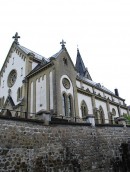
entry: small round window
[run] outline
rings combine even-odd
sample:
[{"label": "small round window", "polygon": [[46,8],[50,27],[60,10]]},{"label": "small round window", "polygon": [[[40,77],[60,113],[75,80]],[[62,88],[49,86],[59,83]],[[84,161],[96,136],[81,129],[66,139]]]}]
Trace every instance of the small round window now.
[{"label": "small round window", "polygon": [[9,74],[8,79],[8,86],[11,87],[13,86],[16,81],[17,77],[17,73],[16,70],[12,70]]},{"label": "small round window", "polygon": [[68,79],[67,78],[63,78],[62,83],[65,88],[68,89],[70,88],[70,83]]}]

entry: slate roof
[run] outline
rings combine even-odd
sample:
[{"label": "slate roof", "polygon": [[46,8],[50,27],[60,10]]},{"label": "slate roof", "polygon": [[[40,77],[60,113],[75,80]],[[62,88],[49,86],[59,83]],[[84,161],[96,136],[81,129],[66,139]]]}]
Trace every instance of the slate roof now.
[{"label": "slate roof", "polygon": [[103,86],[99,83],[93,82],[95,81],[90,80],[85,77],[79,75],[79,76],[76,77],[84,81],[85,81],[90,84],[105,91],[109,93],[109,94],[116,95],[114,93],[105,87]]},{"label": "slate roof", "polygon": [[80,75],[89,79],[92,80],[92,79],[86,67],[85,66],[79,51],[79,49],[77,49],[77,54],[76,65],[75,66],[76,70],[79,74]]},{"label": "slate roof", "polygon": [[32,53],[36,56],[34,57],[40,60],[44,59],[44,60],[48,62],[48,59],[43,56],[40,55],[33,51],[29,49],[24,47],[25,46],[17,45],[19,48],[27,54]]},{"label": "slate roof", "polygon": [[42,62],[37,65],[27,76],[34,73],[35,72],[49,63],[51,61],[44,63],[42,63]]},{"label": "slate roof", "polygon": [[77,53],[76,66],[75,66],[77,71],[81,76],[85,76],[86,70],[85,66],[81,57],[79,50],[77,48]]},{"label": "slate roof", "polygon": [[[57,58],[59,55],[63,50],[62,48],[60,51],[53,55],[49,58],[48,59],[44,57],[39,55],[41,60],[41,61],[29,74],[29,75],[32,74],[38,70],[43,67],[50,62],[51,62],[51,58]],[[27,53],[31,52],[34,53],[34,52],[24,47],[22,47],[26,52]],[[36,52],[35,54],[37,54]]]},{"label": "slate roof", "polygon": [[50,57],[49,60],[51,57],[56,58],[57,58],[64,49],[61,49],[60,51]]}]

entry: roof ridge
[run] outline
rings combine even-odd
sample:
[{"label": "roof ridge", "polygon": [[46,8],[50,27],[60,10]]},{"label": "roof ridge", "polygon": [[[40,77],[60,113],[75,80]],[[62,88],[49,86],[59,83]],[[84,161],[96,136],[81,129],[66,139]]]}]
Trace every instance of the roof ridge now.
[{"label": "roof ridge", "polygon": [[[47,62],[48,60],[49,59],[39,54],[34,51],[30,50],[30,49],[23,46],[19,44],[20,45],[16,45],[21,49],[26,53],[27,53],[28,55],[29,51],[33,53],[35,56],[36,54],[36,58],[37,58],[41,60],[42,60],[43,57]],[[38,58],[38,57],[39,57],[40,58]]]},{"label": "roof ridge", "polygon": [[57,58],[58,56],[64,49],[60,49],[60,51],[59,51],[50,57],[51,58],[52,57]]}]

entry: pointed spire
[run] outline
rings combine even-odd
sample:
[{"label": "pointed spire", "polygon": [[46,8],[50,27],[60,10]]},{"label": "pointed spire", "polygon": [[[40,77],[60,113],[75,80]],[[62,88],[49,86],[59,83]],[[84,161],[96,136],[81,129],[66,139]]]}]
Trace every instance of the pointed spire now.
[{"label": "pointed spire", "polygon": [[86,69],[82,59],[78,48],[77,49],[77,54],[76,67],[77,72],[82,76],[84,76],[86,71]]},{"label": "pointed spire", "polygon": [[80,76],[86,77],[87,78],[91,80],[92,80],[90,75],[86,67],[85,66],[81,56],[78,48],[77,49],[77,53],[76,66],[75,64],[76,69]]}]

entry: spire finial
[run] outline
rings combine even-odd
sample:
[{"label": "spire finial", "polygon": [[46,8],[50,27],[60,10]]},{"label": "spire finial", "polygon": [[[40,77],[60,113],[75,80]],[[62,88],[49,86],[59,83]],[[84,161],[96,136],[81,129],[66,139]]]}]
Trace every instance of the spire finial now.
[{"label": "spire finial", "polygon": [[18,32],[16,32],[14,36],[11,38],[13,38],[15,43],[18,44],[19,44],[18,40],[20,37],[19,35],[18,37]]},{"label": "spire finial", "polygon": [[60,43],[62,47],[63,50],[65,47],[66,42],[62,39],[62,41]]},{"label": "spire finial", "polygon": [[79,48],[77,43],[77,51],[79,51]]}]

